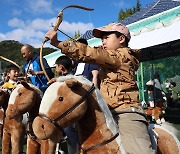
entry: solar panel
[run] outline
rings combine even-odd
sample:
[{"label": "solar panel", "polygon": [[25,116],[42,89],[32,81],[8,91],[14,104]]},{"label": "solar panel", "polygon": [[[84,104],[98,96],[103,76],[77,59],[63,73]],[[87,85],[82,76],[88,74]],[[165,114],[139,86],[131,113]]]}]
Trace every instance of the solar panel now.
[{"label": "solar panel", "polygon": [[[174,0],[158,0],[154,2],[141,9],[138,13],[137,11],[136,13],[121,21],[119,21],[125,25],[129,25],[130,24],[138,21],[152,16],[165,11],[171,9],[175,7],[180,6],[180,1]],[[83,38],[87,40],[93,38],[92,31],[93,30],[89,30],[79,38]]]},{"label": "solar panel", "polygon": [[138,21],[149,17],[165,11],[171,9],[175,7],[180,6],[180,1],[168,0],[158,0],[148,5],[144,8],[143,8],[138,12],[136,12],[136,13],[121,21],[123,24],[127,25]]}]

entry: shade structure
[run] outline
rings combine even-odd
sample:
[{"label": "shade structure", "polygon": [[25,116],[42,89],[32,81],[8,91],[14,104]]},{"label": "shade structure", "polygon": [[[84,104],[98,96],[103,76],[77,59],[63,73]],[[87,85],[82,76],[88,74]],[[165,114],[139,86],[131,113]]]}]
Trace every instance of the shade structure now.
[{"label": "shade structure", "polygon": [[63,55],[59,49],[58,51],[56,51],[52,53],[45,56],[44,57],[47,61],[50,67],[54,67],[55,66],[55,62],[58,57]]}]

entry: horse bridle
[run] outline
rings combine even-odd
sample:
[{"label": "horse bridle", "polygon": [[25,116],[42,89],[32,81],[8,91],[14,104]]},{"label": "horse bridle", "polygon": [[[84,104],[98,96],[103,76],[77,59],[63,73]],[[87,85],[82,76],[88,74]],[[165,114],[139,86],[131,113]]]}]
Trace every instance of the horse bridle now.
[{"label": "horse bridle", "polygon": [[[51,123],[57,128],[62,131],[63,131],[62,125],[61,127],[57,122],[58,121],[59,121],[69,114],[70,113],[76,108],[83,102],[83,100],[87,99],[88,95],[92,93],[94,90],[95,89],[94,84],[93,84],[86,93],[86,94],[82,96],[84,97],[82,97],[71,107],[65,112],[61,115],[60,116],[53,120],[50,118],[42,114],[39,114],[39,117],[50,122]],[[80,148],[83,152],[83,154],[85,154],[89,151],[91,151],[107,144],[112,141],[119,136],[119,133],[116,133],[114,136],[109,139],[95,145],[85,149],[85,148],[80,147]]]},{"label": "horse bridle", "polygon": [[76,108],[83,102],[83,100],[87,99],[88,95],[92,93],[93,92],[95,88],[94,83],[85,94],[86,95],[82,95],[84,96],[82,97],[71,107],[65,112],[55,119],[54,120],[42,114],[39,114],[39,117],[50,122],[51,123],[56,127],[61,130],[63,130],[62,126],[61,126],[56,122],[59,121],[69,114],[70,113]]}]

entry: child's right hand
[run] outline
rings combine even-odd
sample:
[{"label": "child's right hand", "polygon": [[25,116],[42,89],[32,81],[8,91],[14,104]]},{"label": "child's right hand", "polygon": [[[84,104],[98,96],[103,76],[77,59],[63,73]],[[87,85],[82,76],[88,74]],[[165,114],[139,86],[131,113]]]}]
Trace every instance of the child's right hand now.
[{"label": "child's right hand", "polygon": [[57,45],[55,44],[58,44],[57,36],[57,32],[53,29],[50,30],[46,33],[45,38],[49,39],[51,44],[55,46]]},{"label": "child's right hand", "polygon": [[49,85],[50,85],[58,80],[55,79],[57,78],[52,78],[51,80],[46,83]]}]

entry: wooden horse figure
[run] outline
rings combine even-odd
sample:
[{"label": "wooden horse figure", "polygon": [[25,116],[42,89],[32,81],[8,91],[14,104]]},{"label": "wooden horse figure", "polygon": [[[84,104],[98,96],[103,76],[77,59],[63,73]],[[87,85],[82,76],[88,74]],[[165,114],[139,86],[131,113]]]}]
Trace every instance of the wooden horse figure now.
[{"label": "wooden horse figure", "polygon": [[33,129],[36,136],[40,139],[45,139],[57,136],[56,132],[61,130],[61,129],[73,124],[73,123],[77,122],[77,126],[80,146],[79,153],[105,153],[109,154],[116,153],[125,153],[124,149],[122,146],[121,140],[118,132],[118,128],[106,104],[103,100],[98,89],[95,89],[91,82],[84,78],[79,76],[68,76],[64,77],[60,77],[61,82],[56,82],[51,85],[46,91],[43,97],[40,108],[39,113],[39,117],[36,117],[33,123]]},{"label": "wooden horse figure", "polygon": [[165,112],[166,107],[166,103],[165,100],[158,100],[155,107],[154,108],[152,107],[148,107],[148,108],[144,110],[146,114],[149,118],[149,119],[156,120],[154,121],[158,124],[163,124],[161,123],[165,122],[164,116],[163,115]]},{"label": "wooden horse figure", "polygon": [[8,105],[8,102],[10,95],[7,89],[5,89],[2,87],[0,87],[0,137],[2,137],[3,131],[3,126],[5,115],[6,110]]},{"label": "wooden horse figure", "polygon": [[9,101],[8,107],[6,113],[5,123],[4,130],[4,134],[2,146],[2,153],[5,154],[9,154],[10,148],[10,140],[12,141],[11,146],[12,144],[12,154],[17,154],[22,153],[22,150],[25,132],[25,126],[24,121],[22,121],[23,116],[24,112],[28,114],[27,137],[27,148],[26,153],[29,154],[37,154],[41,151],[42,154],[46,154],[50,153],[47,151],[52,151],[50,147],[55,145],[49,140],[44,140],[42,141],[37,139],[34,134],[32,128],[32,123],[34,119],[38,114],[41,101],[42,97],[40,96],[42,95],[40,90],[35,87],[35,86],[24,81],[21,81],[21,84],[18,84],[14,90],[12,92]]},{"label": "wooden horse figure", "polygon": [[[117,126],[114,121],[110,112],[98,89],[94,89],[92,83],[82,77],[78,76],[68,76],[64,77],[60,77],[58,82],[56,82],[49,86],[44,95],[40,106],[39,115],[33,122],[33,129],[36,136],[40,139],[45,139],[58,137],[57,132],[66,127],[76,123],[78,132],[79,140],[79,153],[87,154],[101,153],[99,154],[125,153],[121,140],[120,136],[118,134],[118,130]],[[161,144],[159,144],[160,148],[158,149],[168,150],[173,148],[173,152],[177,153],[179,151],[176,140],[171,139],[172,143]],[[158,139],[158,143],[163,142],[163,135],[158,132],[159,137]],[[167,133],[164,134],[167,136]]]},{"label": "wooden horse figure", "polygon": [[[22,81],[20,85],[19,83],[17,86],[12,92],[10,96],[8,107],[6,111],[6,116],[4,124],[3,136],[2,147],[2,154],[9,154],[11,149],[10,147],[12,146],[12,154],[15,154],[22,153],[23,149],[23,144],[25,135],[25,131],[26,127],[23,121],[23,115],[27,110],[32,112],[29,112],[29,119],[30,121],[34,119],[36,114],[38,113],[38,107],[40,104],[41,99],[40,94],[40,92],[35,86],[28,84],[24,81]],[[29,146],[28,142],[26,146]]]},{"label": "wooden horse figure", "polygon": [[150,124],[149,127],[149,131],[152,141],[152,145],[154,150],[155,149],[157,154],[179,154],[180,152],[180,143],[175,134],[176,134],[177,136],[178,132],[170,123],[166,122],[164,122],[164,123],[160,125],[158,124]]},{"label": "wooden horse figure", "polygon": [[[26,127],[23,121],[23,115],[26,111],[25,109],[27,108],[33,110],[35,111],[33,112],[37,112],[38,109],[34,108],[31,107],[33,103],[38,105],[39,102],[39,105],[41,100],[40,97],[39,90],[32,85],[31,86],[25,82],[23,80],[20,85],[19,83],[17,86],[12,92],[9,99],[8,107],[6,111],[6,115],[4,125],[3,135],[2,148],[2,154],[9,154],[11,150],[11,145],[12,147],[12,154],[22,153]],[[30,114],[29,117],[33,119],[33,118]]]}]

